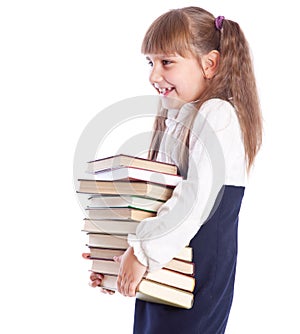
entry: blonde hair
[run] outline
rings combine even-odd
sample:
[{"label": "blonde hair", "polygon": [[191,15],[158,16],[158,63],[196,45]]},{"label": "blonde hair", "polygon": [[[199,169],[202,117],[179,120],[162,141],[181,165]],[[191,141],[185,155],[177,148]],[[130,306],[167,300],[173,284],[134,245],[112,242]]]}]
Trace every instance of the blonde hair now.
[{"label": "blonde hair", "polygon": [[[201,8],[192,6],[179,9],[170,10],[156,19],[149,28],[145,35],[142,45],[142,54],[171,54],[176,53],[184,57],[191,53],[196,57],[200,57],[215,49],[220,52],[220,61],[216,74],[208,83],[208,87],[202,95],[199,106],[209,99],[218,98],[231,102],[235,108],[241,128],[247,161],[248,172],[260,147],[262,139],[262,119],[254,73],[248,43],[242,31],[236,22],[224,19],[221,31],[215,27],[215,17],[207,11]],[[166,111],[162,111],[157,117],[154,123],[154,132],[149,152],[149,158],[155,161],[162,135],[165,129],[164,120],[166,116]],[[189,135],[185,134],[186,146],[188,146]]]}]

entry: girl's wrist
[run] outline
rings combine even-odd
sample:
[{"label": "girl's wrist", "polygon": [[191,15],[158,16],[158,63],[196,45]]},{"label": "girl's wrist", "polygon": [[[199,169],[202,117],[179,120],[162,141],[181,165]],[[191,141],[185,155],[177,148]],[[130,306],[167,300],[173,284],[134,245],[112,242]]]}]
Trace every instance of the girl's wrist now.
[{"label": "girl's wrist", "polygon": [[135,236],[137,235],[129,234],[128,237],[128,243],[131,248],[132,248],[133,252],[133,253],[141,265],[142,265],[147,268],[147,272],[148,270],[148,265],[149,267],[148,259],[143,249],[142,248],[140,240]]}]

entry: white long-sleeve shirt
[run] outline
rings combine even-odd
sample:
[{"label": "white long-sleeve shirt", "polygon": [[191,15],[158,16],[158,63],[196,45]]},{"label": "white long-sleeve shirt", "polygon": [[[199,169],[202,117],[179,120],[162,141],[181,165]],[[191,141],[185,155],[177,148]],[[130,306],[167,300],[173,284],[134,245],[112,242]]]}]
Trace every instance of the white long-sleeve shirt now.
[{"label": "white long-sleeve shirt", "polygon": [[179,157],[180,147],[180,134],[192,112],[197,112],[191,130],[189,142],[189,151],[188,166],[184,166],[186,177],[175,188],[171,198],[160,207],[156,217],[148,218],[140,222],[135,234],[129,234],[128,239],[129,245],[134,248],[134,253],[140,262],[148,267],[148,272],[160,269],[182,250],[188,244],[211,213],[218,194],[223,185],[245,186],[246,180],[246,161],[241,131],[235,110],[230,103],[220,99],[212,99],[205,102],[198,111],[190,104],[186,104],[179,110],[168,110],[168,117],[165,121],[166,126],[157,160],[164,162],[180,165]]}]

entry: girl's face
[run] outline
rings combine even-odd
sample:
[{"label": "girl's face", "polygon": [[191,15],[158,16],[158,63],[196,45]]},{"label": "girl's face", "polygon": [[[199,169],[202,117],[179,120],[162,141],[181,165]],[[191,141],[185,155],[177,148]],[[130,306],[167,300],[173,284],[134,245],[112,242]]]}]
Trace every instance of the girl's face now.
[{"label": "girl's face", "polygon": [[181,104],[198,100],[206,87],[206,78],[205,80],[203,69],[199,62],[199,60],[192,56],[187,57],[183,57],[177,54],[170,55],[148,54],[146,57],[151,67],[150,77],[149,78],[150,82],[161,96],[167,98],[177,100]]}]

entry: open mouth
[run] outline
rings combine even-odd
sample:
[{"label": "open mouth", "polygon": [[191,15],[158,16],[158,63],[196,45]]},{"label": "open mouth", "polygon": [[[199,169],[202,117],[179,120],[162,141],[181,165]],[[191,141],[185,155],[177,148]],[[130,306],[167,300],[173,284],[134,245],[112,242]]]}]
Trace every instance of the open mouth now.
[{"label": "open mouth", "polygon": [[173,87],[165,87],[163,88],[155,87],[161,96],[166,96],[172,91],[176,88]]}]

